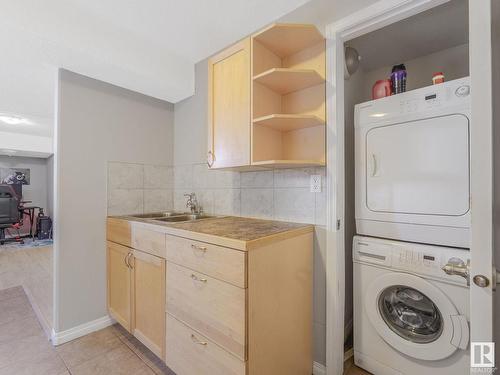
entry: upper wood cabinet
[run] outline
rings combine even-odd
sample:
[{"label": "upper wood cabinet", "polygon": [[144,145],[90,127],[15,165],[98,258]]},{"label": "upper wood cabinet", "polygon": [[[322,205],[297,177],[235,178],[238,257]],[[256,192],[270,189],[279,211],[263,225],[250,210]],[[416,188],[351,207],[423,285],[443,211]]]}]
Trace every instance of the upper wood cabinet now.
[{"label": "upper wood cabinet", "polygon": [[209,142],[207,162],[212,168],[220,168],[237,167],[250,164],[250,76],[250,37],[221,52],[209,60],[209,103],[208,107],[209,125]]},{"label": "upper wood cabinet", "polygon": [[300,166],[325,166],[326,91],[325,86],[326,67],[325,58],[325,41],[314,25],[292,24],[274,24],[220,53],[209,61],[209,146],[207,163],[213,168],[237,167],[241,169],[284,168]]}]

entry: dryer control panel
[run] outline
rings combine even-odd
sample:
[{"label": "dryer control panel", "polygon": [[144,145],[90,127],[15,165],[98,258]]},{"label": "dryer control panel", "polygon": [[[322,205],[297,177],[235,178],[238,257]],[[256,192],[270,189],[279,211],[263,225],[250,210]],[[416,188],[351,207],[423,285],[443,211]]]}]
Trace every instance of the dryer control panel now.
[{"label": "dryer control panel", "polygon": [[451,261],[458,263],[462,262],[466,265],[470,257],[469,249],[461,249],[412,243],[374,238],[369,237],[355,236],[353,242],[353,261],[386,267],[392,269],[447,281],[463,285],[467,283],[464,278],[456,275],[449,275],[442,268]]}]

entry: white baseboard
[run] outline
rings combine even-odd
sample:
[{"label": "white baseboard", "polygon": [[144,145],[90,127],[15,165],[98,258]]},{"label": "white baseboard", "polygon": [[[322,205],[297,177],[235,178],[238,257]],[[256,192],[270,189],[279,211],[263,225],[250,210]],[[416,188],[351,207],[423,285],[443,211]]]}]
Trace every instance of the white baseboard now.
[{"label": "white baseboard", "polygon": [[112,325],[115,323],[115,320],[108,315],[95,320],[72,328],[64,331],[58,332],[52,331],[51,340],[53,345],[56,346],[60,345],[75,339],[86,335]]},{"label": "white baseboard", "polygon": [[326,375],[326,366],[323,365],[317,362],[314,362],[313,365],[313,375]]}]

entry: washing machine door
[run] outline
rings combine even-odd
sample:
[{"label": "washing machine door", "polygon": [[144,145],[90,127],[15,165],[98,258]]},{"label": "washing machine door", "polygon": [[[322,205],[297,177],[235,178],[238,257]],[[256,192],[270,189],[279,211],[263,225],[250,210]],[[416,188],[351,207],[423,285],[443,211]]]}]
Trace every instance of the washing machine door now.
[{"label": "washing machine door", "polygon": [[395,272],[382,275],[374,281],[366,291],[365,296],[365,312],[376,331],[384,340],[395,349],[413,358],[424,360],[438,360],[446,358],[459,349],[466,349],[469,341],[469,327],[465,316],[459,314],[456,308],[446,295],[434,285],[419,277],[408,274]]}]

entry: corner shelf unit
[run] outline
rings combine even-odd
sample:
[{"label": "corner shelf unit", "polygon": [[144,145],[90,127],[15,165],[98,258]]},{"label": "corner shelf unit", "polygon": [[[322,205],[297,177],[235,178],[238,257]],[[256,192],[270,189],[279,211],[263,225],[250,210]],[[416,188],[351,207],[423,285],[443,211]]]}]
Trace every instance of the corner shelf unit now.
[{"label": "corner shelf unit", "polygon": [[313,25],[289,24],[274,24],[251,37],[251,73],[252,77],[251,98],[251,165],[272,168],[287,168],[325,165],[325,134],[326,106],[325,77],[326,71],[324,38]]}]

